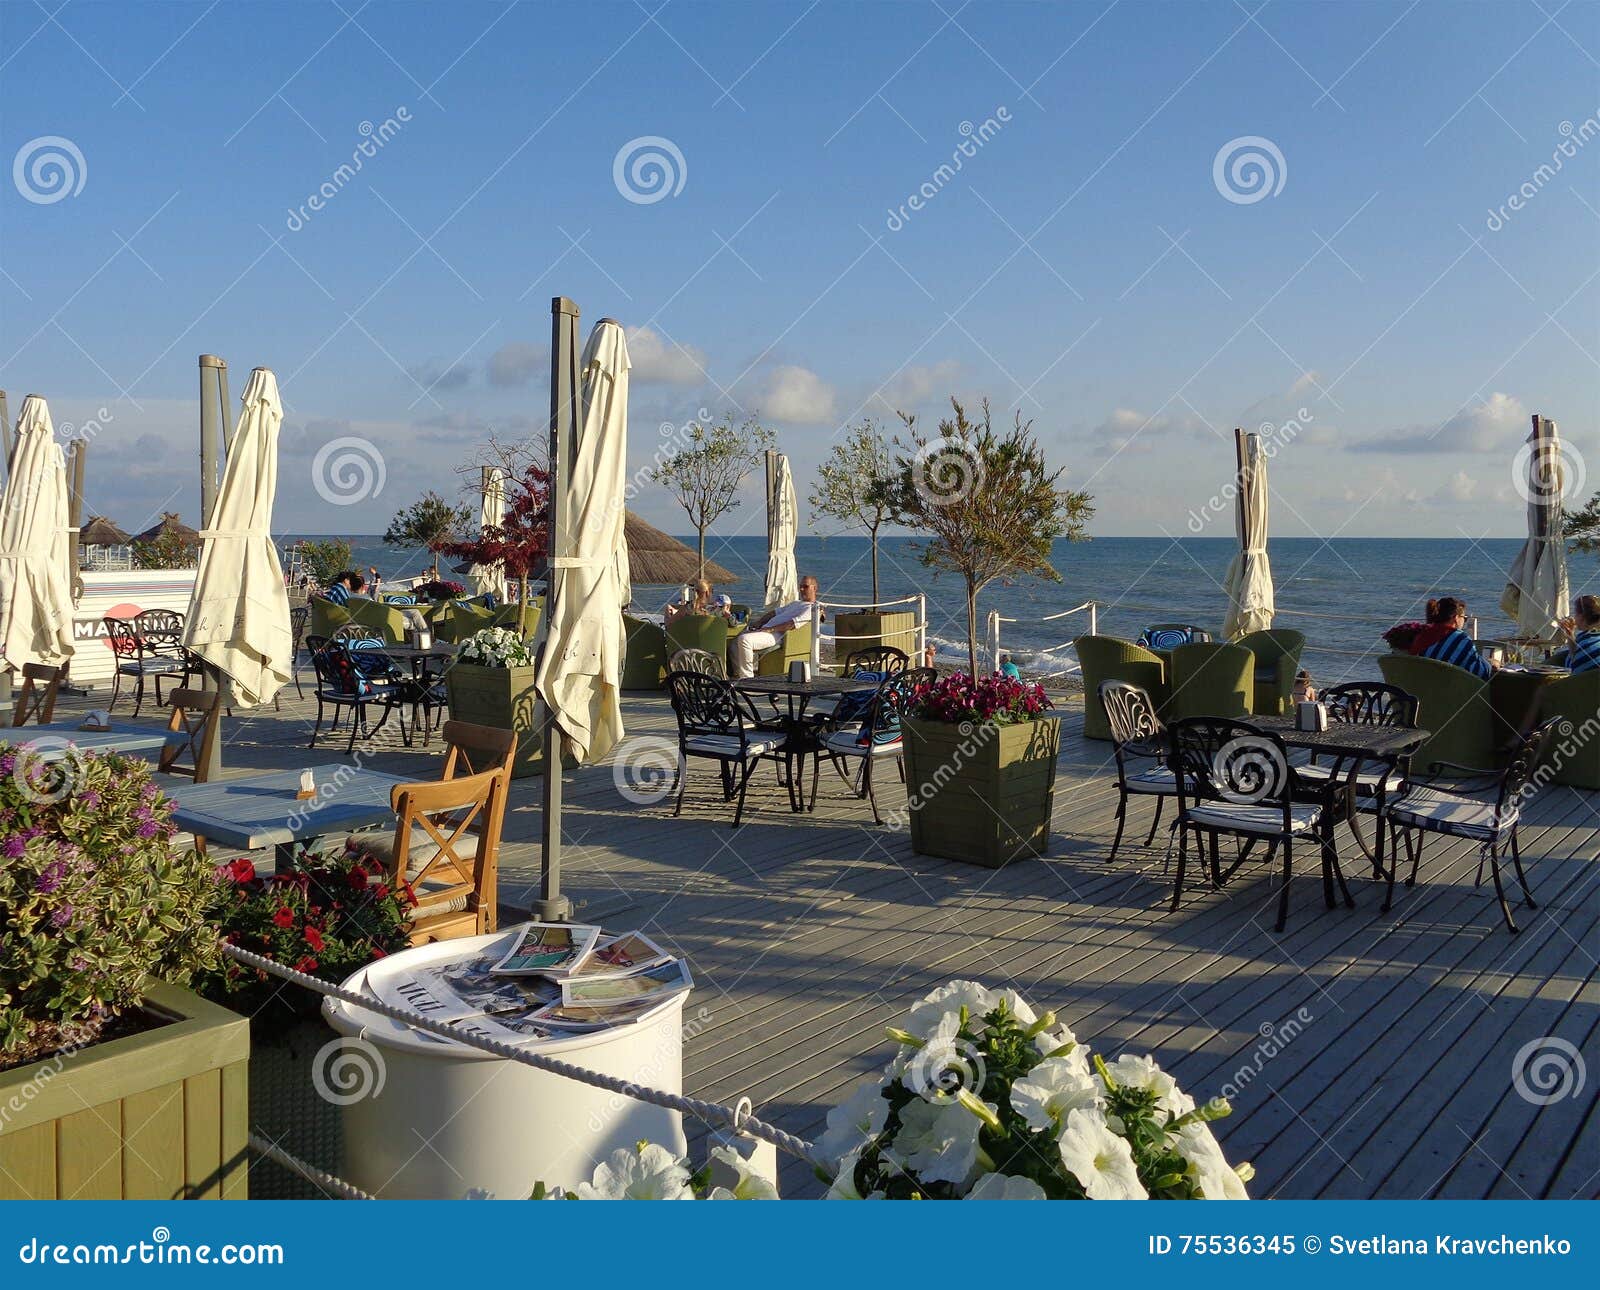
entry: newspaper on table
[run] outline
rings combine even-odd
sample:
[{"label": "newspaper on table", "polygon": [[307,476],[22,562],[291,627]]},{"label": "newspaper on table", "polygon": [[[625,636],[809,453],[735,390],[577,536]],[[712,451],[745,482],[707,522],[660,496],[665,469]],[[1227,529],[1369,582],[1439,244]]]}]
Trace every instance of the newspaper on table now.
[{"label": "newspaper on table", "polygon": [[559,977],[574,972],[592,952],[600,936],[600,928],[591,926],[533,922],[523,926],[511,948],[494,968],[495,972],[511,975],[536,974]]},{"label": "newspaper on table", "polygon": [[644,1001],[657,1002],[687,991],[692,987],[692,981],[686,964],[681,960],[673,960],[627,976],[569,977],[561,980],[562,1004],[565,1009],[594,1009]]},{"label": "newspaper on table", "polygon": [[635,931],[600,938],[589,955],[569,973],[569,977],[586,979],[632,975],[673,961],[673,956],[641,932]]}]

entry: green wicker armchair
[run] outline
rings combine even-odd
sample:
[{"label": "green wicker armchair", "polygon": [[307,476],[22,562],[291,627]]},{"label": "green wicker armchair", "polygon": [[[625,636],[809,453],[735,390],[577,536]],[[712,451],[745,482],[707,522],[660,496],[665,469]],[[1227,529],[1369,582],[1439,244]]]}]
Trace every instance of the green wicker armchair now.
[{"label": "green wicker armchair", "polygon": [[1109,723],[1099,697],[1099,685],[1106,680],[1122,680],[1141,687],[1162,707],[1167,699],[1166,666],[1159,656],[1137,644],[1111,636],[1088,635],[1077,638],[1073,643],[1079,659],[1085,694],[1084,738],[1110,740],[1112,736]]},{"label": "green wicker armchair", "polygon": [[1212,642],[1183,645],[1172,651],[1169,680],[1169,698],[1163,715],[1169,720],[1200,716],[1243,717],[1249,715],[1255,690],[1254,673],[1256,655],[1244,646]]},{"label": "green wicker armchair", "polygon": [[1556,768],[1554,783],[1600,791],[1600,670],[1590,670],[1550,684],[1541,691],[1539,721],[1561,716],[1571,723],[1571,733],[1559,729],[1549,757]]},{"label": "green wicker armchair", "polygon": [[1295,678],[1306,642],[1304,633],[1287,629],[1271,629],[1247,633],[1232,643],[1250,650],[1255,657],[1253,697],[1250,710],[1253,715],[1284,715],[1290,712]]},{"label": "green wicker armchair", "polygon": [[434,629],[441,638],[454,643],[460,643],[468,639],[479,630],[490,625],[492,612],[480,605],[467,601],[454,601],[449,605],[448,610],[436,616],[433,620]]},{"label": "green wicker armchair", "polygon": [[319,595],[315,595],[310,598],[310,616],[306,634],[331,639],[336,630],[352,621],[349,612],[343,607]]},{"label": "green wicker armchair", "polygon": [[665,628],[665,653],[669,657],[680,649],[700,649],[726,661],[727,656],[728,622],[722,615],[683,614]]},{"label": "green wicker armchair", "polygon": [[362,598],[352,597],[345,606],[352,622],[371,629],[387,643],[396,644],[404,641],[407,626],[406,617],[399,607]]},{"label": "green wicker armchair", "polygon": [[625,690],[659,690],[663,688],[667,662],[666,637],[662,626],[649,620],[623,614],[625,654],[620,687]]},{"label": "green wicker armchair", "polygon": [[1432,659],[1391,652],[1379,657],[1379,666],[1385,681],[1402,689],[1419,700],[1418,724],[1431,735],[1415,752],[1412,763],[1419,774],[1427,775],[1433,763],[1444,761],[1486,771],[1497,767],[1495,721],[1488,682],[1458,667]]},{"label": "green wicker armchair", "polygon": [[797,660],[810,660],[812,655],[812,640],[814,628],[808,623],[779,634],[779,644],[760,655],[757,661],[756,674],[762,676],[786,675],[790,662]]}]

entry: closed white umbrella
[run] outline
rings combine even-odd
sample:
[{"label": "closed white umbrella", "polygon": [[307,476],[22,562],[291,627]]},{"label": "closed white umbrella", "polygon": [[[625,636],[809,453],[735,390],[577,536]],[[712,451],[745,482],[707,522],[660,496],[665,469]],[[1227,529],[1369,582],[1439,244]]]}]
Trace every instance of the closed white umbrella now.
[{"label": "closed white umbrella", "polygon": [[767,516],[768,554],[764,604],[768,606],[787,604],[798,600],[798,577],[794,550],[798,524],[798,508],[791,470],[785,454],[773,451],[768,453],[768,485]]},{"label": "closed white umbrella", "polygon": [[1553,621],[1565,614],[1570,596],[1562,515],[1565,479],[1564,464],[1556,423],[1535,415],[1528,443],[1527,538],[1514,562],[1500,603],[1502,611],[1517,623],[1517,636],[1550,639],[1558,635]]},{"label": "closed white umbrella", "polygon": [[1227,578],[1229,605],[1223,633],[1228,640],[1271,627],[1275,612],[1274,585],[1266,546],[1268,531],[1268,485],[1266,463],[1258,435],[1236,431],[1237,476],[1236,531],[1240,549],[1229,566]]},{"label": "closed white umbrella", "polygon": [[[598,761],[623,735],[620,695],[621,615],[630,597],[624,529],[629,356],[622,327],[612,320],[602,319],[591,334],[581,360],[582,409],[575,450],[561,475],[563,532],[556,534],[545,640],[536,675],[537,689],[564,737],[569,752],[581,762]],[[546,776],[560,774],[548,748]]]},{"label": "closed white umbrella", "polygon": [[65,457],[56,439],[47,405],[41,396],[29,395],[24,401],[17,424],[10,472],[0,506],[0,643],[6,667],[17,672],[27,663],[61,666],[73,655],[71,583],[74,571],[75,536],[69,528]]},{"label": "closed white umbrella", "polygon": [[[483,467],[480,508],[480,537],[486,529],[498,527],[504,523],[506,471],[499,467]],[[502,604],[508,600],[507,579],[503,564],[483,565],[473,564],[468,573],[478,594],[493,594],[496,602]]]},{"label": "closed white umbrella", "polygon": [[256,368],[243,394],[241,415],[229,445],[226,464],[209,527],[201,532],[203,543],[182,643],[228,678],[232,706],[248,708],[268,703],[291,678],[292,642],[288,600],[282,567],[270,531],[276,488],[278,438],[283,414],[276,379],[270,369]]}]

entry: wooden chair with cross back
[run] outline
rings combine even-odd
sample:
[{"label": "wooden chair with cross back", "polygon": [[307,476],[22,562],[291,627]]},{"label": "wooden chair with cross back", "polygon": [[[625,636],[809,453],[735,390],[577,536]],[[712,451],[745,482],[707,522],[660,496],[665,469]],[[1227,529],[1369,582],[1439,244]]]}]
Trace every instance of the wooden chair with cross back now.
[{"label": "wooden chair with cross back", "polygon": [[41,725],[52,721],[57,697],[65,675],[66,668],[27,662],[21,669],[22,684],[17,694],[12,716],[12,726],[17,727],[25,725],[31,718]]},{"label": "wooden chair with cross back", "polygon": [[170,692],[167,698],[172,711],[168,724],[169,740],[162,749],[157,764],[157,772],[187,777],[198,783],[204,783],[218,731],[222,696],[220,691],[191,688],[180,688]]},{"label": "wooden chair with cross back", "polygon": [[500,832],[509,777],[503,768],[492,769],[438,781],[396,785],[391,798],[397,821],[391,856],[408,858],[404,864],[391,860],[390,873],[395,883],[408,880],[418,899],[412,914],[410,942],[415,946],[455,937],[488,933],[496,930],[497,867]]}]

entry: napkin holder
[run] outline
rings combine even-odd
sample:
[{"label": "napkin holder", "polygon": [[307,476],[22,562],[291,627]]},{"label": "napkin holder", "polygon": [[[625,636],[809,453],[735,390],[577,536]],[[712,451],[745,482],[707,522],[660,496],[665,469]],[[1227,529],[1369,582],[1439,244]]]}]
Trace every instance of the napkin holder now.
[{"label": "napkin holder", "polygon": [[788,678],[791,683],[808,683],[812,678],[810,661],[801,659],[791,660],[788,669]]},{"label": "napkin holder", "polygon": [[1322,732],[1328,730],[1328,711],[1325,703],[1315,702],[1301,702],[1296,705],[1296,729],[1303,732]]},{"label": "napkin holder", "polygon": [[431,650],[433,645],[433,641],[430,628],[424,627],[411,627],[406,630],[407,643],[416,649],[424,651]]},{"label": "napkin holder", "polygon": [[301,772],[298,789],[295,795],[297,800],[309,800],[317,797],[317,790],[313,771],[308,769]]},{"label": "napkin holder", "polygon": [[109,713],[105,710],[94,710],[87,713],[78,727],[80,731],[101,733],[110,731],[111,727]]}]

